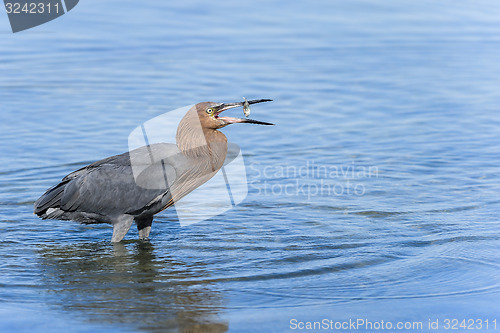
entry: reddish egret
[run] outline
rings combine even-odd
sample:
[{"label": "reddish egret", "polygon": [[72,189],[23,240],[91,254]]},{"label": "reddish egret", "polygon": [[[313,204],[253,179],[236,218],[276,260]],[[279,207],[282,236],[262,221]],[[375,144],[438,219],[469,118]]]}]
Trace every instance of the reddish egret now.
[{"label": "reddish egret", "polygon": [[[236,107],[270,101],[268,98],[235,103],[221,103],[205,102],[197,104],[190,109],[179,123],[176,135],[176,144],[160,143],[145,146],[120,155],[113,156],[93,163],[69,174],[57,185],[47,190],[34,204],[34,213],[45,219],[73,220],[83,223],[111,223],[113,227],[112,243],[121,241],[131,227],[133,220],[137,225],[140,239],[148,239],[154,215],[171,206],[177,201],[213,177],[222,166],[227,154],[227,137],[217,130],[233,123],[249,123],[267,125],[273,124],[244,118],[221,117],[221,112]],[[139,164],[140,173],[133,169]]]}]

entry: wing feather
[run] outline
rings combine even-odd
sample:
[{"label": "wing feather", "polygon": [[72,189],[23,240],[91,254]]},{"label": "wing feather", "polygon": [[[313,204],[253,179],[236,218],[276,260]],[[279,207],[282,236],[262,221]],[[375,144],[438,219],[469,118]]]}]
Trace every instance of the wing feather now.
[{"label": "wing feather", "polygon": [[59,208],[67,212],[77,212],[94,213],[108,217],[133,212],[143,212],[147,209],[152,209],[158,201],[158,212],[162,208],[161,202],[169,199],[169,187],[175,183],[179,175],[183,173],[187,165],[176,145],[168,144],[157,144],[140,148],[133,151],[101,160],[75,171],[64,177],[61,183],[47,191],[35,204],[35,213],[41,215],[49,208]]}]

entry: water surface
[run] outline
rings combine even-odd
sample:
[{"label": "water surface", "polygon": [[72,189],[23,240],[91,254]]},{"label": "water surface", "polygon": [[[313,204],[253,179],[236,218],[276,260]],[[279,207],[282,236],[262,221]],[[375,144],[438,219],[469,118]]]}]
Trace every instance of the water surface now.
[{"label": "water surface", "polygon": [[[66,15],[40,27],[12,35],[3,13],[0,43],[0,245],[0,320],[3,331],[148,332],[292,332],[291,321],[357,320],[423,323],[424,332],[430,320],[462,319],[499,320],[499,297],[500,129],[500,6],[494,2],[403,2],[383,4],[377,1],[320,2],[255,1],[244,4],[230,2],[132,3],[85,0]],[[128,134],[138,125],[165,112],[201,101],[238,101],[243,98],[274,98],[272,103],[253,107],[253,118],[278,124],[274,128],[233,124],[222,131],[244,151],[249,183],[249,197],[234,209],[202,223],[181,228],[173,210],[160,213],[154,222],[151,242],[139,242],[133,229],[121,244],[109,244],[112,229],[106,225],[85,226],[65,221],[42,221],[32,214],[33,202],[64,175],[98,159],[126,151]]]}]

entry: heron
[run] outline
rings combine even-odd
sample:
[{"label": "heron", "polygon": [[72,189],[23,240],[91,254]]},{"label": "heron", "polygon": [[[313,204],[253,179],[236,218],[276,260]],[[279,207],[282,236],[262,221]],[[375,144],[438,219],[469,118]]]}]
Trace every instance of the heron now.
[{"label": "heron", "polygon": [[230,124],[241,123],[268,125],[274,124],[246,118],[237,118],[222,116],[222,112],[232,108],[270,101],[270,99],[259,99],[242,102],[228,103],[202,102],[190,108],[178,124],[176,135],[176,143],[161,143],[149,144],[122,154],[109,157],[90,164],[65,176],[60,183],[48,189],[34,204],[34,213],[43,219],[71,220],[86,224],[99,223],[107,223],[113,225],[112,242],[121,242],[135,220],[140,240],[149,238],[154,215],[172,206],[176,202],[212,178],[222,167],[228,151],[227,137],[218,130]]}]

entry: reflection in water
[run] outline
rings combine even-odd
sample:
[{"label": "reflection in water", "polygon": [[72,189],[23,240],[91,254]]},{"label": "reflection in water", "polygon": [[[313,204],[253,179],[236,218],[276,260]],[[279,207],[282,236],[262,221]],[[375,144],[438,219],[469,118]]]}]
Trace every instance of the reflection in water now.
[{"label": "reflection in water", "polygon": [[58,302],[66,311],[82,313],[93,322],[122,324],[130,328],[147,331],[202,332],[226,332],[229,325],[218,317],[223,306],[223,296],[210,285],[190,282],[191,278],[198,278],[203,275],[204,269],[197,266],[195,271],[186,264],[170,258],[160,258],[155,255],[153,245],[148,242],[133,242],[111,244],[107,242],[93,243],[85,243],[67,246],[44,246],[40,251],[48,289],[57,295]]}]

